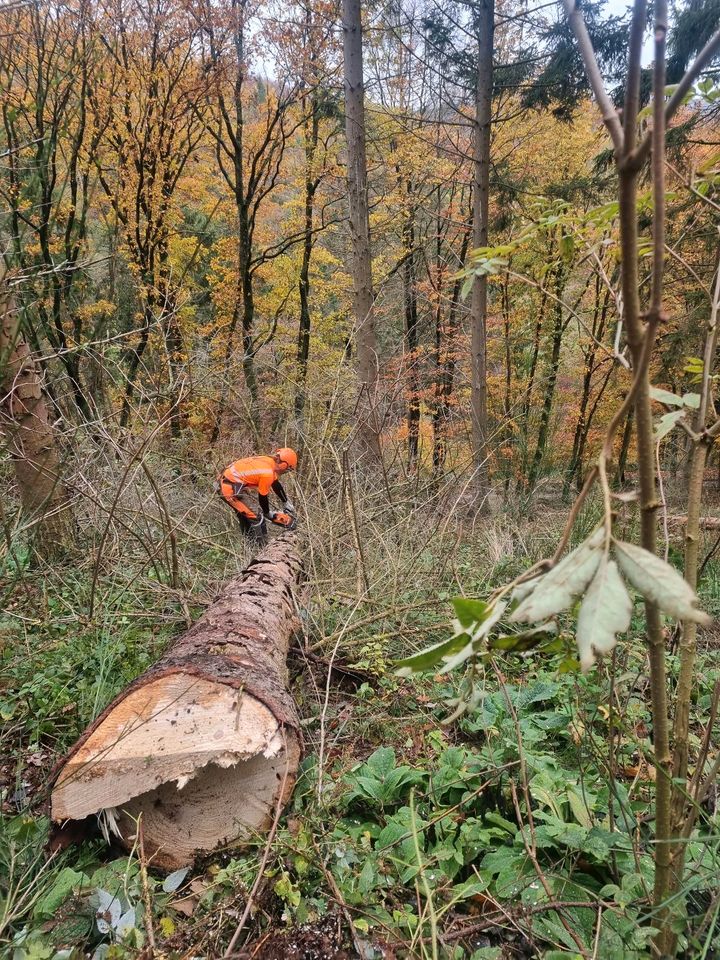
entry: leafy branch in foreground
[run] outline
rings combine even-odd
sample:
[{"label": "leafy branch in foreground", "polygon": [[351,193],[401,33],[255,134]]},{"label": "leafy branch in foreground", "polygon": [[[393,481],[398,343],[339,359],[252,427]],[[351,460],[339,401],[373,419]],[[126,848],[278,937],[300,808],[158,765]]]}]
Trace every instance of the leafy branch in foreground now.
[{"label": "leafy branch in foreground", "polygon": [[[562,560],[547,571],[528,580],[521,578],[497,590],[487,602],[457,598],[454,602],[456,612],[455,629],[452,637],[396,663],[397,673],[402,676],[439,669],[440,674],[448,673],[475,657],[486,655],[492,650],[513,650],[523,652],[558,633],[555,616],[569,610],[582,597],[577,619],[576,640],[582,671],[590,670],[598,657],[612,651],[619,635],[629,629],[633,606],[626,583],[665,613],[680,620],[708,624],[711,618],[700,609],[697,595],[680,573],[667,562],[639,546],[606,536],[606,528],[603,524]],[[497,630],[506,612],[508,623],[527,623],[535,626],[514,635]],[[509,593],[510,602],[501,599]]]}]

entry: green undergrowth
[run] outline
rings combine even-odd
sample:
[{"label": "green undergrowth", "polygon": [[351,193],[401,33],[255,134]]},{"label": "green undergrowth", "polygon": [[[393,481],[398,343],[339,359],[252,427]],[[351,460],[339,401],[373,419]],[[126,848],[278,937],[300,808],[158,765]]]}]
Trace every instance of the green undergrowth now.
[{"label": "green undergrowth", "polygon": [[[619,646],[614,661],[583,677],[573,661],[572,621],[563,624],[558,645],[525,652],[495,649],[472,680],[479,692],[475,709],[446,725],[458,677],[396,678],[392,662],[449,637],[453,596],[481,597],[552,550],[552,529],[535,544],[485,531],[483,550],[463,540],[451,556],[417,548],[413,576],[397,573],[390,592],[358,597],[347,577],[332,591],[312,583],[303,620],[302,650],[292,654],[293,691],[301,711],[307,751],[296,790],[271,846],[242,940],[259,943],[267,932],[312,928],[329,916],[340,918],[348,947],[367,960],[393,955],[444,960],[578,957],[646,958],[653,931],[651,822],[654,776],[644,648],[638,635]],[[159,656],[169,639],[184,627],[186,613],[173,593],[149,567],[127,565],[122,571],[102,571],[96,615],[86,618],[93,574],[86,568],[60,570],[39,587],[16,568],[11,574],[19,584],[0,623],[0,717],[3,727],[0,887],[0,955],[23,960],[135,957],[147,946],[150,929],[161,957],[220,957],[241,917],[265,848],[264,837],[241,853],[229,849],[167,879],[150,868],[144,879],[136,850],[128,857],[95,838],[46,858],[47,821],[41,803],[48,774],[56,759],[116,694]],[[687,956],[713,956],[717,946],[718,831],[712,804],[707,804],[689,844],[683,943]],[[193,617],[235,561],[200,550],[185,578],[195,584],[187,599]],[[691,747],[696,754],[719,671],[711,635],[701,649]],[[720,608],[719,568],[710,562],[702,584],[703,601],[713,613]],[[338,664],[355,672],[334,674],[326,693],[327,671]],[[377,567],[368,543],[366,562]],[[642,627],[636,604],[635,635]]]}]

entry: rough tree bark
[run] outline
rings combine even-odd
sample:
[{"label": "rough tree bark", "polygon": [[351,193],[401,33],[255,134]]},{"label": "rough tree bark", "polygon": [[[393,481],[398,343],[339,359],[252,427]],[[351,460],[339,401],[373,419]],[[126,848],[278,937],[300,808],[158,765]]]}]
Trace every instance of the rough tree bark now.
[{"label": "rough tree bark", "polygon": [[358,427],[360,440],[366,452],[378,460],[381,455],[377,409],[378,361],[375,328],[368,202],[361,15],[361,0],[343,0],[342,15],[344,42],[344,65],[348,195],[352,256],[353,296],[360,396],[358,402]]},{"label": "rough tree bark", "polygon": [[138,816],[142,814],[144,845],[155,866],[173,869],[224,844],[236,844],[269,827],[278,805],[287,801],[294,785],[302,745],[295,706],[287,688],[286,656],[296,621],[294,591],[300,580],[302,567],[294,534],[285,534],[272,541],[235,580],[230,581],[195,625],[175,642],[160,662],[136,680],[102,713],[70,751],[57,772],[52,795],[53,821],[77,820],[105,811],[106,822],[115,823],[122,842],[131,848]]},{"label": "rough tree bark", "polygon": [[[476,110],[474,140],[473,229],[473,247],[478,248],[487,246],[488,233],[491,123],[492,119],[494,12],[494,0],[479,0],[476,13],[477,49],[478,58],[476,82]],[[471,408],[473,453],[476,472],[478,501],[482,502],[487,492],[488,476],[487,460],[488,454],[487,383],[486,355],[487,325],[487,276],[477,275],[473,283],[471,301]]]},{"label": "rough tree bark", "polygon": [[52,559],[62,554],[72,538],[74,527],[66,490],[61,478],[60,456],[42,387],[40,370],[31,353],[20,328],[20,315],[4,279],[0,277],[0,428],[12,458],[23,510],[28,520],[36,521],[36,546],[43,557]]}]

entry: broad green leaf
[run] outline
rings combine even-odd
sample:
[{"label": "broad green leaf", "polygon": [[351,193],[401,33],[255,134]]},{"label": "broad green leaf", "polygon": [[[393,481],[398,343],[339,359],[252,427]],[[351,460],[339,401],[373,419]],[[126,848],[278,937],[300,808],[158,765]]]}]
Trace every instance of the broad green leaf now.
[{"label": "broad green leaf", "polygon": [[33,913],[36,918],[44,920],[53,918],[60,906],[74,893],[90,885],[90,878],[84,873],[78,872],[69,867],[65,867],[58,873],[54,882],[36,903]]},{"label": "broad green leaf", "polygon": [[589,830],[592,828],[592,821],[585,800],[577,786],[573,785],[569,785],[566,791],[570,807],[575,818],[582,826]]},{"label": "broad green leaf", "polygon": [[712,620],[706,613],[698,608],[698,597],[680,573],[663,560],[643,548],[627,542],[614,541],[615,552],[620,569],[628,581],[648,600],[655,603],[660,609],[680,620],[684,619],[707,625]]},{"label": "broad green leaf", "polygon": [[547,806],[558,818],[562,818],[562,812],[558,802],[558,799],[551,790],[533,780],[530,785],[530,790],[533,796],[539,803]]},{"label": "broad green leaf", "polygon": [[683,404],[686,408],[695,409],[699,409],[700,403],[700,394],[696,393],[685,393],[682,398]]},{"label": "broad green leaf", "polygon": [[504,634],[491,638],[488,643],[492,649],[522,652],[534,648],[544,641],[557,634],[557,625],[553,620],[531,629],[514,634]]},{"label": "broad green leaf", "polygon": [[546,574],[539,579],[533,591],[514,611],[510,616],[510,621],[537,622],[543,621],[568,608],[576,597],[583,593],[598,567],[602,554],[600,549],[604,540],[604,531],[601,526],[586,540]]},{"label": "broad green leaf", "polygon": [[453,636],[411,656],[398,661],[394,665],[397,676],[406,677],[415,672],[420,672],[432,670],[441,663],[443,658],[451,655],[464,646],[469,639],[466,633],[452,635]]},{"label": "broad green leaf", "polygon": [[672,406],[681,407],[683,404],[683,398],[666,390],[655,387],[650,387],[650,395],[652,399],[667,406]]},{"label": "broad green leaf", "polygon": [[476,623],[481,624],[488,613],[489,608],[488,604],[480,600],[461,597],[455,597],[452,601],[456,616],[462,628],[466,630]]},{"label": "broad green leaf", "polygon": [[384,746],[378,748],[372,753],[363,766],[375,777],[383,779],[387,777],[396,766],[396,755],[393,747]]},{"label": "broad green leaf", "polygon": [[448,659],[440,670],[439,674],[445,674],[457,668],[473,656],[476,651],[473,641],[469,641],[463,648]]},{"label": "broad green leaf", "polygon": [[482,646],[481,642],[488,634],[494,625],[498,622],[506,608],[507,604],[499,601],[490,607],[483,622],[472,633],[469,643],[453,656],[449,658],[439,673],[446,674],[459,666],[476,653]]},{"label": "broad green leaf", "polygon": [[488,885],[488,881],[478,876],[473,876],[467,880],[453,887],[452,892],[454,899],[460,900],[467,899],[484,893],[487,889]]},{"label": "broad green leaf", "polygon": [[612,650],[617,640],[616,634],[627,630],[630,624],[632,609],[632,603],[614,560],[603,558],[584,598],[578,616],[576,637],[580,658],[581,668],[585,672],[594,664],[597,654],[606,654]]},{"label": "broad green leaf", "polygon": [[517,826],[503,817],[499,814],[493,811],[487,811],[484,816],[485,821],[499,827],[504,831],[514,836],[517,831]]},{"label": "broad green leaf", "polygon": [[165,879],[162,885],[163,891],[167,893],[173,893],[178,890],[185,878],[189,872],[189,867],[183,867],[169,874]]},{"label": "broad green leaf", "polygon": [[572,234],[563,234],[560,239],[560,249],[562,257],[567,260],[571,259],[574,252],[574,239]]},{"label": "broad green leaf", "polygon": [[654,434],[654,438],[656,442],[662,439],[670,433],[676,425],[685,415],[685,409],[670,411],[662,416],[656,425]]}]

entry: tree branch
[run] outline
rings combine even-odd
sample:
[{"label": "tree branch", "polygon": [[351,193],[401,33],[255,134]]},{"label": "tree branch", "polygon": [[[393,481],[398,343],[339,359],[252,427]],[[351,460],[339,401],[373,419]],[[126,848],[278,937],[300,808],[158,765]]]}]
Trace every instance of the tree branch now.
[{"label": "tree branch", "polygon": [[563,0],[564,5],[569,22],[574,34],[596,99],[601,109],[602,118],[608,129],[617,153],[621,155],[624,145],[624,140],[621,122],[618,114],[605,88],[589,34],[576,0]]}]

